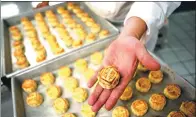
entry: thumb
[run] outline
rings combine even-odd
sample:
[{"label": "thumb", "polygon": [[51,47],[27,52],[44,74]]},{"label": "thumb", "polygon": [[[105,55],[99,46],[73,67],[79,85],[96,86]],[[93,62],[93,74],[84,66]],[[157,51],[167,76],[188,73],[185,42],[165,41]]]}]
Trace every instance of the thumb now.
[{"label": "thumb", "polygon": [[144,66],[150,70],[159,70],[160,68],[160,64],[149,54],[144,45],[140,42],[138,42],[135,47],[137,48],[135,48],[136,50],[136,55],[139,60]]}]

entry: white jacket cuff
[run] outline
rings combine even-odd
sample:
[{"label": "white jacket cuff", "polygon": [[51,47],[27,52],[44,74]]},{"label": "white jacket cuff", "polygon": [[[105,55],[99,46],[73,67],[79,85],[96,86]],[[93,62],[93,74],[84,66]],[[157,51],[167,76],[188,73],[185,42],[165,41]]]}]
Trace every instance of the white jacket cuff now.
[{"label": "white jacket cuff", "polygon": [[[124,25],[125,25],[127,20],[132,17],[134,16],[137,17],[141,18],[146,23],[147,27],[147,31],[146,34],[145,32],[146,36],[150,36],[153,32],[155,30],[157,30],[161,28],[164,23],[165,18],[164,14],[162,10],[156,3],[152,2],[134,2],[124,21]],[[149,40],[144,40],[147,41]]]}]

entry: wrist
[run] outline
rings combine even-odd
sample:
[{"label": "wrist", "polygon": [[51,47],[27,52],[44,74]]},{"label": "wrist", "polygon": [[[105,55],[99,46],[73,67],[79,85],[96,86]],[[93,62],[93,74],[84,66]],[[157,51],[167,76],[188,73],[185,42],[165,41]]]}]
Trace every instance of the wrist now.
[{"label": "wrist", "polygon": [[140,40],[140,39],[144,33],[145,33],[147,29],[147,25],[146,24],[141,18],[137,17],[132,17],[127,20],[123,29],[121,35],[130,36],[134,37]]}]

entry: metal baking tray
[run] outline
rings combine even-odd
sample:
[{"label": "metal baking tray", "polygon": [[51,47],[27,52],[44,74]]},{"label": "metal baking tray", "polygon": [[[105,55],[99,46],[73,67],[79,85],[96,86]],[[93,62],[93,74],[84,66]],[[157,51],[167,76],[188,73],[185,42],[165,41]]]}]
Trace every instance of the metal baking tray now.
[{"label": "metal baking tray", "polygon": [[[96,51],[103,51],[112,41],[112,39],[107,39],[93,45],[92,44],[87,47],[76,50],[71,53],[65,55],[54,60],[53,62],[49,61],[45,64],[43,64],[25,72],[17,75],[11,79],[12,89],[13,108],[15,117],[54,117],[59,116],[54,111],[52,107],[52,101],[49,100],[46,95],[45,92],[46,89],[39,83],[38,90],[44,97],[44,103],[40,107],[36,108],[32,108],[27,105],[25,101],[26,94],[21,88],[21,84],[24,79],[28,78],[32,78],[38,81],[40,75],[44,72],[52,72],[56,76],[56,71],[60,66],[69,65],[73,69],[72,63],[76,60],[80,58],[85,58],[88,62],[89,58],[89,55]],[[161,84],[157,85],[153,85],[149,92],[145,94],[139,93],[135,88],[135,83],[136,79],[142,76],[146,76],[148,73],[138,73],[135,78],[131,81],[129,85],[133,88],[133,97],[128,101],[121,101],[119,100],[116,106],[123,105],[127,107],[130,112],[130,104],[136,99],[143,99],[147,101],[152,93],[161,93],[166,85],[170,83],[176,83],[181,87],[182,91],[182,95],[176,100],[171,100],[167,99],[167,103],[165,107],[162,111],[158,112],[154,111],[149,107],[148,111],[144,117],[163,116],[165,117],[169,112],[175,110],[179,110],[180,105],[182,101],[191,100],[195,100],[195,88],[186,81],[181,77],[173,72],[168,66],[153,54],[151,53],[153,57],[157,59],[161,64],[161,69],[164,74],[164,78]],[[81,103],[77,103],[73,101],[69,92],[62,88],[63,92],[62,97],[67,98],[71,104],[68,112],[74,113],[79,117],[81,117],[80,111]],[[81,87],[87,88],[89,92],[89,95],[92,89],[88,89],[86,83],[85,79],[80,75],[74,72],[73,74],[79,81]],[[107,111],[103,108],[97,113],[97,117],[111,117],[111,111]],[[57,76],[55,84],[56,84],[62,87],[62,82]],[[98,66],[94,66],[89,63],[90,68],[97,69]],[[132,113],[130,117],[135,117]]]},{"label": "metal baking tray", "polygon": [[[23,34],[22,26],[20,23],[20,19],[23,17],[28,17],[36,28],[37,30],[36,24],[35,26],[34,14],[38,13],[39,12],[43,14],[44,17],[44,12],[48,10],[52,10],[56,15],[61,23],[63,23],[61,17],[57,14],[56,9],[57,7],[61,6],[65,7],[66,3],[62,3],[52,6],[44,7],[46,8],[37,9],[20,14],[16,16],[10,17],[2,20],[2,29],[4,29],[1,36],[3,45],[1,49],[2,49],[2,56],[4,57],[1,57],[3,62],[3,75],[9,74],[12,73],[16,74],[21,73],[27,70],[32,69],[36,66],[39,65],[44,64],[48,61],[53,61],[53,59],[63,56],[67,53],[69,53],[76,49],[76,50],[80,48],[68,48],[65,46],[63,41],[59,38],[58,39],[58,35],[52,27],[48,24],[50,28],[51,33],[55,35],[58,43],[59,43],[60,47],[64,48],[65,52],[59,55],[53,55],[49,48],[50,48],[48,44],[43,38],[38,30],[37,29],[39,38],[39,39],[45,48],[47,53],[47,57],[45,61],[38,63],[34,60],[36,60],[36,55],[34,52],[29,40],[28,39],[24,39],[25,50],[25,55],[26,55],[29,62],[30,62],[30,66],[26,68],[22,69],[17,68],[16,63],[15,65],[16,60],[12,53],[13,49],[11,47],[12,40],[9,38],[10,36],[8,29],[9,29],[9,26],[15,25],[19,27]],[[118,35],[119,31],[117,31],[119,30],[106,20],[98,16],[93,12],[82,2],[76,2],[76,4],[79,4],[81,8],[83,8],[85,12],[87,12],[97,23],[101,25],[102,29],[106,29],[109,30],[110,34],[107,38],[109,38]],[[79,23],[83,25],[86,31],[89,32],[89,28],[86,27],[82,21],[80,21],[72,12],[72,17]],[[101,39],[97,38],[97,40],[91,43],[99,43],[100,40],[101,42]],[[74,37],[73,31],[69,29],[67,29],[73,37]],[[87,43],[83,43],[83,47],[86,47]]]}]

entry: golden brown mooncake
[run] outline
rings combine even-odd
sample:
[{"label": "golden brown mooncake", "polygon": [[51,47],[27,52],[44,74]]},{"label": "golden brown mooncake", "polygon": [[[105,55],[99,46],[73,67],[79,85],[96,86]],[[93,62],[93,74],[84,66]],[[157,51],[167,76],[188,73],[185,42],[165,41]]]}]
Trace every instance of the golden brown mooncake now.
[{"label": "golden brown mooncake", "polygon": [[131,111],[132,111],[134,115],[139,116],[144,116],[142,115],[146,114],[147,110],[148,110],[148,106],[145,100],[138,99],[136,100],[133,102],[132,101],[131,107]]},{"label": "golden brown mooncake", "polygon": [[119,82],[120,78],[120,75],[116,67],[112,66],[108,66],[100,70],[97,77],[98,77],[98,81],[101,86],[106,89],[111,89],[115,87],[116,87]]},{"label": "golden brown mooncake", "polygon": [[180,107],[180,111],[181,111],[188,117],[195,117],[196,115],[196,103],[192,101],[185,101],[184,103],[183,101]]},{"label": "golden brown mooncake", "polygon": [[164,95],[168,98],[173,100],[178,98],[181,94],[181,90],[179,86],[180,85],[174,84],[169,84],[165,87],[164,91]]},{"label": "golden brown mooncake", "polygon": [[22,84],[22,88],[25,92],[30,93],[31,93],[37,90],[37,84],[35,80],[31,79],[25,79]]},{"label": "golden brown mooncake", "polygon": [[28,105],[32,107],[36,107],[40,106],[43,102],[43,97],[40,93],[36,92],[33,92],[29,94],[28,95],[26,99],[26,101],[27,105]]}]

